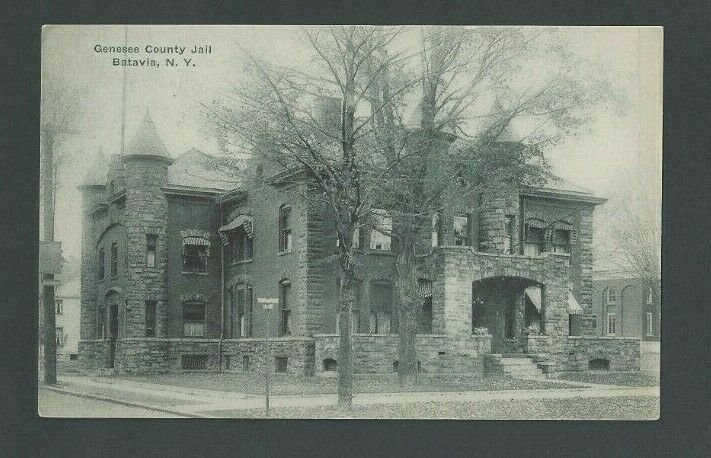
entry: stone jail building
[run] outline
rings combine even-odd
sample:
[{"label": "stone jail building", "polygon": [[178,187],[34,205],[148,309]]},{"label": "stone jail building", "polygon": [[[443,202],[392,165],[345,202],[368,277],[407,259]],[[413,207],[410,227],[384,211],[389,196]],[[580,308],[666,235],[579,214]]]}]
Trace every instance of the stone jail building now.
[{"label": "stone jail building", "polygon": [[[261,174],[237,179],[220,173],[208,156],[194,149],[176,157],[169,153],[148,114],[122,156],[98,157],[81,187],[83,193],[80,362],[87,372],[107,367],[118,373],[156,373],[186,370],[271,371],[303,375],[324,374],[338,369],[338,267],[328,257],[336,251],[336,234],[328,214],[307,195],[313,191],[293,173]],[[593,211],[603,200],[584,189],[560,180],[545,187],[516,189],[504,195],[482,196],[432,217],[432,237],[419,255],[421,275],[419,286],[422,303],[416,345],[420,371],[432,373],[478,373],[499,355],[519,355],[557,370],[582,370],[597,366],[618,370],[636,370],[639,366],[639,340],[597,335],[592,276]],[[398,316],[394,299],[394,255],[390,238],[377,231],[361,231],[358,237],[359,267],[353,318],[355,372],[384,373],[397,369]],[[257,297],[277,298],[278,304],[268,311],[257,304]],[[386,209],[378,212],[381,225],[393,227]],[[267,352],[266,334],[270,335],[271,352]]]}]

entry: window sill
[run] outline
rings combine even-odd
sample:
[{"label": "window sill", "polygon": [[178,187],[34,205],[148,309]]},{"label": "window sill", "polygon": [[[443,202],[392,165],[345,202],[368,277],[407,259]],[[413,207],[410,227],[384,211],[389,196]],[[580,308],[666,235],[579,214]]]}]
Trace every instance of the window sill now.
[{"label": "window sill", "polygon": [[188,272],[182,271],[184,272],[180,272],[184,275],[192,275],[205,276],[209,275],[209,272]]},{"label": "window sill", "polygon": [[231,262],[228,265],[228,267],[236,266],[240,265],[249,264],[253,262],[254,261],[253,257],[252,259],[249,259]]},{"label": "window sill", "polygon": [[281,251],[277,253],[279,255],[277,256],[282,256],[287,255],[293,253],[293,249],[292,249],[285,251]]}]

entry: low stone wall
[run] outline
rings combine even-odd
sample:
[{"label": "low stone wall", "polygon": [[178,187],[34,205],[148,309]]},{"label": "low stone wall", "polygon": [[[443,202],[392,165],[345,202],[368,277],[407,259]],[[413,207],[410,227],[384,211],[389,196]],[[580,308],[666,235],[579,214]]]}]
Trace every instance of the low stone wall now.
[{"label": "low stone wall", "polygon": [[[418,335],[416,339],[416,348],[421,373],[481,373],[483,369],[482,355],[490,353],[491,343],[491,336],[454,336],[436,334],[432,335]],[[368,334],[354,334],[353,339],[354,373],[385,373],[394,372],[394,364],[398,359],[399,336],[395,334],[382,335]],[[330,359],[338,361],[339,336],[332,334],[314,335],[315,343],[315,374],[326,374],[324,361]]]},{"label": "low stone wall", "polygon": [[590,361],[600,359],[609,361],[609,369],[613,371],[640,371],[640,339],[631,338],[593,336],[563,336],[559,337],[545,336],[526,336],[526,352],[530,354],[539,354],[547,361],[555,363],[554,371],[579,371],[588,370]]},{"label": "low stone wall", "polygon": [[227,360],[223,360],[223,367],[230,371],[241,372],[263,372],[267,363],[274,373],[276,366],[276,358],[286,358],[286,373],[297,375],[314,375],[314,339],[306,337],[298,337],[284,338],[270,338],[271,356],[271,362],[266,361],[268,357],[266,339],[258,338],[252,338],[228,340],[223,341],[223,357],[229,357],[229,368],[226,368]]},{"label": "low stone wall", "polygon": [[79,362],[79,369],[83,372],[93,372],[105,366],[107,347],[107,342],[103,340],[82,340],[78,342]]},{"label": "low stone wall", "polygon": [[[151,374],[183,371],[183,356],[206,357],[205,371],[219,371],[220,358],[218,353],[220,348],[219,339],[133,338],[118,339],[116,344],[115,367],[117,374]],[[245,338],[224,340],[222,344],[222,367],[227,370],[240,372],[247,371],[264,371],[268,356],[266,339]],[[270,338],[271,360],[269,367],[276,372],[276,358],[286,358],[286,373],[298,375],[312,375],[314,371],[314,340],[308,337]],[[81,369],[86,372],[94,372],[99,369],[105,367],[106,359],[107,342],[103,340],[80,341],[79,349]]]}]

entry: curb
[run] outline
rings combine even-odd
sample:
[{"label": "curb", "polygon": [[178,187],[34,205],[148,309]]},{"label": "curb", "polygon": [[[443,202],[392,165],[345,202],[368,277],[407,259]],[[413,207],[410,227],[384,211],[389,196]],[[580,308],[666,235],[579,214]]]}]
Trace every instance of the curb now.
[{"label": "curb", "polygon": [[[136,407],[148,410],[191,418],[217,418],[212,416],[191,412],[178,411],[152,405],[118,399],[106,396],[91,394],[53,386],[41,385],[37,389],[44,389],[83,398],[113,403],[130,407]],[[42,417],[45,418],[60,418],[58,417]]]}]

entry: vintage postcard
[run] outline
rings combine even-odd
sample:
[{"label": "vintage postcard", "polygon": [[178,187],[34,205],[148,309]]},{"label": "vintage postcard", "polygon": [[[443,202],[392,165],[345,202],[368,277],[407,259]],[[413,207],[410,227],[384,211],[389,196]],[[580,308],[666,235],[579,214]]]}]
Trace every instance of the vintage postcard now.
[{"label": "vintage postcard", "polygon": [[659,419],[661,287],[662,27],[346,26],[198,26],[46,25],[42,35],[41,175],[38,410],[45,417],[109,417],[502,419],[651,420]]}]

